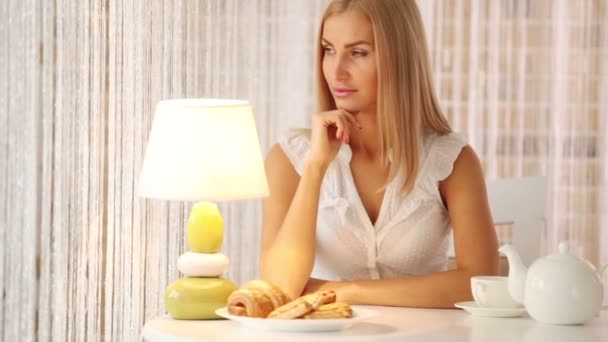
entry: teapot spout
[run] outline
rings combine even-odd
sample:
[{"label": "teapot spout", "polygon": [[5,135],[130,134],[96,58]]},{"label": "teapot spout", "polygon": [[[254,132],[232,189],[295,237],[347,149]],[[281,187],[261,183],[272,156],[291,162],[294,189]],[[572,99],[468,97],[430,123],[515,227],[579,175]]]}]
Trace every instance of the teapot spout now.
[{"label": "teapot spout", "polygon": [[518,303],[523,304],[524,302],[524,292],[527,275],[527,267],[523,263],[516,249],[511,244],[505,244],[498,249],[498,251],[507,257],[509,266],[508,285],[509,292],[512,298]]}]

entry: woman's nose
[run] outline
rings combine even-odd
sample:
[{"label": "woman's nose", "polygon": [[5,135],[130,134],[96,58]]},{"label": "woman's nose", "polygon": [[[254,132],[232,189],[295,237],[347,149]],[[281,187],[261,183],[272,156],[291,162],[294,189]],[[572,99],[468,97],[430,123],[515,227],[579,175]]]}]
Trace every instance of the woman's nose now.
[{"label": "woman's nose", "polygon": [[348,66],[347,63],[348,63],[346,59],[342,57],[338,57],[335,61],[334,68],[334,78],[337,80],[343,80],[348,78],[349,76]]}]

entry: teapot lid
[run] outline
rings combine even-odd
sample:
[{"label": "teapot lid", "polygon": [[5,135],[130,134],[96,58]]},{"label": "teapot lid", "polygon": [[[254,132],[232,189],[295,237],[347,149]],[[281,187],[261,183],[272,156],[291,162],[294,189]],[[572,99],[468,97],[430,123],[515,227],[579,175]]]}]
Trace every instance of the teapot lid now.
[{"label": "teapot lid", "polygon": [[584,260],[571,253],[570,254],[568,242],[563,241],[558,244],[558,252],[549,255],[542,259],[547,261],[564,263],[562,262],[575,262],[584,263]]}]

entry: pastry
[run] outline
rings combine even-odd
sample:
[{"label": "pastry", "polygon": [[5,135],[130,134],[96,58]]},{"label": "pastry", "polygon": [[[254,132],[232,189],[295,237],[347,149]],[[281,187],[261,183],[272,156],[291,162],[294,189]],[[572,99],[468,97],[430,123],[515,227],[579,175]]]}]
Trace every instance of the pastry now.
[{"label": "pastry", "polygon": [[309,313],[305,314],[302,318],[307,319],[327,319],[348,318],[352,318],[352,310],[351,306],[347,303],[341,302],[334,303],[322,305],[317,309]]},{"label": "pastry", "polygon": [[336,298],[335,292],[331,291],[321,291],[303,296],[276,309],[271,312],[268,317],[278,319],[294,319],[305,315],[320,307],[321,305],[335,302]]},{"label": "pastry", "polygon": [[288,296],[279,288],[268,282],[263,280],[253,280],[246,283],[239,289],[233,292],[227,300],[227,304],[228,312],[233,315],[261,318],[284,319],[298,319],[296,318],[315,319],[348,318],[352,317],[352,310],[349,304],[345,303],[336,303],[336,296],[335,292],[330,290],[324,291],[320,291],[300,297],[292,301],[290,301]]},{"label": "pastry", "polygon": [[273,303],[263,291],[259,289],[247,288],[242,288],[235,291],[228,297],[227,304],[228,312],[233,315],[253,317],[262,318],[266,318],[274,308]]},{"label": "pastry", "polygon": [[271,301],[273,305],[273,310],[286,304],[290,301],[289,297],[279,288],[269,282],[262,280],[253,280],[244,284],[241,288],[247,288],[258,289],[262,291]]},{"label": "pastry", "polygon": [[300,297],[304,300],[311,304],[314,311],[322,305],[336,302],[336,296],[335,292],[330,290],[320,291]]},{"label": "pastry", "polygon": [[313,309],[312,305],[307,301],[300,297],[272,311],[268,316],[268,318],[279,319],[294,319],[302,316],[312,311]]}]

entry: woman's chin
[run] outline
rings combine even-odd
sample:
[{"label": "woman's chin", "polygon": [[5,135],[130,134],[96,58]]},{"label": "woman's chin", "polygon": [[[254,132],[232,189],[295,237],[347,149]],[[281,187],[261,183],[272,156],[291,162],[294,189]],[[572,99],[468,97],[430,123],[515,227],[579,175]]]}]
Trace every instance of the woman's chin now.
[{"label": "woman's chin", "polygon": [[342,109],[352,113],[359,112],[361,109],[361,107],[349,101],[341,100],[336,98],[335,102],[338,109]]},{"label": "woman's chin", "polygon": [[335,103],[337,108],[345,110],[350,113],[369,112],[376,112],[376,103],[371,103],[360,101],[354,101],[354,99],[334,98]]}]

